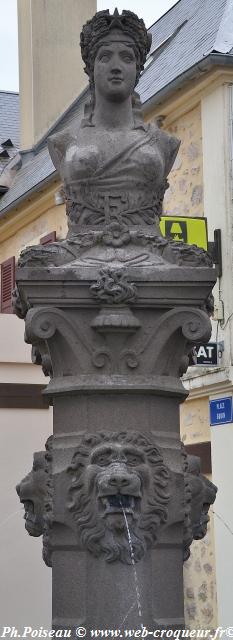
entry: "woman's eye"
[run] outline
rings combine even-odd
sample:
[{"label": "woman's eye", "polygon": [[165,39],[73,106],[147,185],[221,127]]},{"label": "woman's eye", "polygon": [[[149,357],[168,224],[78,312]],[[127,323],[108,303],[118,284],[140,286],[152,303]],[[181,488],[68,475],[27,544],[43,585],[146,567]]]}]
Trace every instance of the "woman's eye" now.
[{"label": "woman's eye", "polygon": [[107,62],[110,58],[109,54],[104,54],[100,56],[100,61],[105,62]]},{"label": "woman's eye", "polygon": [[134,61],[133,57],[129,55],[123,55],[122,57],[123,61],[124,61],[128,63],[130,63]]}]

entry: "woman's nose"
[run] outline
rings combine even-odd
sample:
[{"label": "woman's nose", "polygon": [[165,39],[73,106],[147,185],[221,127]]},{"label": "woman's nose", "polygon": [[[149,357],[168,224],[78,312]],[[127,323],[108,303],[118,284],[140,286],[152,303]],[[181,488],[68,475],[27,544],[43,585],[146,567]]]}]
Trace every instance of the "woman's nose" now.
[{"label": "woman's nose", "polygon": [[114,56],[111,61],[111,71],[115,73],[120,73],[122,68],[121,61],[118,56]]},{"label": "woman's nose", "polygon": [[121,73],[121,69],[120,65],[114,64],[116,65],[112,65],[111,68],[111,72],[115,74],[119,74]]}]

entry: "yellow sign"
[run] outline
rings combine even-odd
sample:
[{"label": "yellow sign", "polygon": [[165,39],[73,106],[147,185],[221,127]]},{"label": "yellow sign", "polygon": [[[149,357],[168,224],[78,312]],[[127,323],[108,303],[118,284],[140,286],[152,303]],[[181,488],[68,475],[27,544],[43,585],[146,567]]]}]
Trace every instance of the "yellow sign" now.
[{"label": "yellow sign", "polygon": [[170,216],[162,216],[160,222],[160,229],[163,236],[172,238],[174,240],[178,241],[182,241],[188,244],[194,244],[206,250],[207,250],[208,241],[207,228],[207,222],[206,218],[192,217]]}]

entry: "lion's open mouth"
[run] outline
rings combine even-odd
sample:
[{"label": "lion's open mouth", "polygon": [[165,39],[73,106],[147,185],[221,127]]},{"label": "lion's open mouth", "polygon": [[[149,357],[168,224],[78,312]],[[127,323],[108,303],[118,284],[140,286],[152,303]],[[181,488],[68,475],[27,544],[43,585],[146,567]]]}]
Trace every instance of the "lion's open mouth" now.
[{"label": "lion's open mouth", "polygon": [[105,515],[116,512],[116,513],[120,513],[124,512],[129,514],[133,514],[136,506],[137,498],[131,495],[125,494],[115,494],[113,495],[101,496],[101,502],[105,509]]}]

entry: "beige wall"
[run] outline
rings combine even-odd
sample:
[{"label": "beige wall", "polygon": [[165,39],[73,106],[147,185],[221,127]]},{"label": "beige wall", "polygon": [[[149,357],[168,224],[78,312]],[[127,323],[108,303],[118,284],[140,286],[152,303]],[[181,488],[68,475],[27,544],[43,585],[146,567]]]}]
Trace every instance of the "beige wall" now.
[{"label": "beige wall", "polygon": [[184,564],[184,591],[185,613],[185,620],[187,628],[194,629],[206,629],[215,630],[218,625],[218,615],[216,585],[215,558],[214,529],[213,524],[213,516],[211,516],[207,534],[203,540],[193,541],[191,548],[191,553],[190,557]]},{"label": "beige wall", "polygon": [[26,344],[24,341],[24,322],[12,314],[0,314],[0,345],[1,363],[29,363],[31,360],[30,356],[31,352],[31,345]]},{"label": "beige wall", "polygon": [[185,403],[181,405],[180,414],[180,420],[181,438],[185,445],[194,444],[200,442],[206,442],[210,441],[210,433],[209,412],[208,397],[201,397],[193,399],[188,399]]},{"label": "beige wall", "polygon": [[96,11],[96,0],[86,0],[82,2],[74,0],[34,0],[18,0],[19,59],[20,110],[21,116],[21,149],[31,148],[45,133],[78,96],[88,83],[87,77],[83,70],[79,42],[81,27]]},{"label": "beige wall", "polygon": [[25,530],[23,517],[24,511],[15,490],[16,484],[32,469],[33,452],[43,450],[45,442],[52,432],[52,409],[34,410],[0,409],[0,449],[2,453],[0,469],[0,514],[0,554],[1,558],[0,587],[1,596],[0,603],[0,620],[3,625],[15,626],[19,629],[27,625],[38,629],[42,626],[50,629],[51,609],[51,569],[47,568],[41,559],[42,542],[41,538],[30,537]]},{"label": "beige wall", "polygon": [[232,627],[232,620],[233,616],[232,609],[233,577],[233,554],[232,550],[233,530],[232,488],[233,486],[233,467],[232,463],[233,441],[233,423],[229,424],[212,426],[212,450],[213,472],[213,478],[219,489],[214,507],[215,517],[216,561],[217,588],[218,604],[218,622],[223,628]]},{"label": "beige wall", "polygon": [[213,241],[214,229],[221,229],[222,239],[222,254],[223,274],[221,279],[217,281],[214,291],[215,303],[219,305],[219,299],[223,300],[224,310],[224,319],[225,331],[219,323],[218,330],[218,340],[224,340],[224,349],[222,365],[228,366],[233,364],[233,324],[232,320],[233,300],[232,273],[233,257],[232,242],[233,238],[232,229],[233,206],[232,199],[232,183],[230,162],[232,157],[232,149],[230,143],[230,95],[231,87],[226,84],[220,87],[216,88],[203,99],[202,104],[203,163],[204,183],[205,187],[204,194],[204,200],[205,214],[208,219],[209,238]]},{"label": "beige wall", "polygon": [[7,224],[2,224],[2,234],[0,227],[0,232],[2,236],[2,241],[0,244],[0,263],[13,255],[18,258],[21,251],[29,245],[39,244],[40,238],[52,231],[56,231],[57,239],[61,239],[65,237],[67,233],[67,226],[65,210],[65,205],[60,205],[56,206],[54,200],[55,192],[58,187],[51,187],[44,196],[36,199],[33,204],[25,204],[20,210],[16,217]]},{"label": "beige wall", "polygon": [[170,215],[199,216],[203,216],[203,184],[202,161],[202,139],[201,116],[201,109],[200,104],[181,116],[169,126],[169,132],[178,137],[181,141],[180,149],[172,170],[169,176],[169,182],[170,186],[165,195],[164,206],[164,214]]},{"label": "beige wall", "polygon": [[[193,542],[191,546],[191,552],[189,560],[184,563],[184,586],[185,608],[185,619],[187,627],[191,629],[216,629],[218,622],[215,558],[215,547],[213,515],[208,525],[208,531],[206,537],[202,540]],[[194,398],[190,397],[181,405],[180,416],[181,438],[185,445],[196,444],[202,442],[209,442],[211,438],[209,416],[209,396]]]},{"label": "beige wall", "polygon": [[45,384],[49,382],[49,378],[45,377],[40,366],[31,365],[31,345],[24,343],[24,335],[25,323],[16,316],[12,314],[0,314],[0,383],[39,384]]}]

